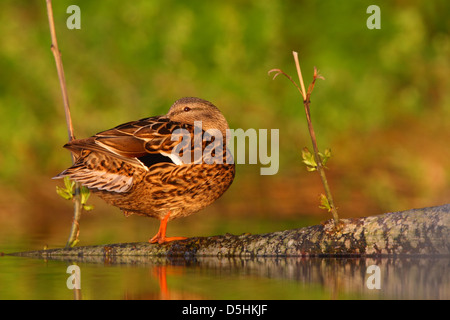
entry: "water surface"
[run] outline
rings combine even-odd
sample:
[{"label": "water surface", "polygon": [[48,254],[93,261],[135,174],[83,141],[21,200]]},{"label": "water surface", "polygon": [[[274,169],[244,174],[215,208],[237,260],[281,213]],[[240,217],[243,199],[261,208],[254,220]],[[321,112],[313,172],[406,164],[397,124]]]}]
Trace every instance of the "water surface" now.
[{"label": "water surface", "polygon": [[[74,261],[69,259],[65,261],[47,260],[9,256],[1,256],[0,261],[0,299],[191,299],[399,299],[450,299],[450,263],[448,258],[332,258],[257,258],[251,259],[229,258],[157,258],[135,257],[107,259],[97,257]],[[70,276],[66,269],[71,265],[77,265],[80,269],[80,290],[68,289],[67,280]],[[368,267],[374,265],[379,267],[380,289],[373,288],[374,278],[369,279],[374,273],[367,273]]]}]

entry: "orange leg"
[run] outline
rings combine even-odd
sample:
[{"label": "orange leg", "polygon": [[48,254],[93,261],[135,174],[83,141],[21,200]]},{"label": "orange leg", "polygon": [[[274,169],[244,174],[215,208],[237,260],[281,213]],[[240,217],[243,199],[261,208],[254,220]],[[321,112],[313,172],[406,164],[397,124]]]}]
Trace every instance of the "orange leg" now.
[{"label": "orange leg", "polygon": [[158,243],[160,244],[177,240],[181,240],[188,239],[185,237],[166,237],[166,231],[168,220],[170,216],[170,210],[165,217],[160,221],[160,225],[159,229],[157,233],[153,238],[149,239],[149,243]]}]

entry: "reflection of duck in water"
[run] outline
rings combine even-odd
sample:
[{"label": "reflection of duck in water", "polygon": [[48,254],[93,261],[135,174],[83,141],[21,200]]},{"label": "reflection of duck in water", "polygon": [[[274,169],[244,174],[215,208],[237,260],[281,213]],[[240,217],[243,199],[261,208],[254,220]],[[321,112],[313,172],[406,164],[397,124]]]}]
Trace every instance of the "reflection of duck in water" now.
[{"label": "reflection of duck in water", "polygon": [[[147,118],[123,124],[109,130],[101,132],[87,139],[73,140],[64,146],[77,156],[75,164],[61,173],[55,178],[69,177],[85,186],[107,202],[122,209],[125,215],[136,214],[160,219],[160,227],[158,233],[148,241],[154,243],[162,243],[175,240],[186,239],[181,237],[166,237],[166,228],[168,221],[193,214],[211,204],[226,191],[234,179],[235,169],[234,163],[227,158],[226,138],[227,121],[218,108],[209,102],[198,98],[181,98],[173,104],[166,115]],[[182,158],[172,151],[179,149],[185,137],[179,136],[173,141],[175,131],[180,129],[189,134],[192,144],[194,140],[194,121],[201,121],[203,135],[208,129],[219,130],[223,137],[222,144],[219,140],[214,145],[214,138],[209,141],[201,140],[202,158],[200,163],[184,163]],[[208,147],[211,155],[220,160],[216,162],[207,161],[203,152]],[[190,150],[194,154],[196,146]]]},{"label": "reflection of duck in water", "polygon": [[151,268],[151,274],[152,278],[156,278],[158,280],[159,292],[146,292],[137,294],[129,293],[125,295],[124,299],[131,300],[202,300],[207,299],[206,297],[187,291],[176,289],[169,289],[167,282],[167,277],[176,278],[184,278],[184,271],[185,267],[181,266],[163,265],[158,265]]}]

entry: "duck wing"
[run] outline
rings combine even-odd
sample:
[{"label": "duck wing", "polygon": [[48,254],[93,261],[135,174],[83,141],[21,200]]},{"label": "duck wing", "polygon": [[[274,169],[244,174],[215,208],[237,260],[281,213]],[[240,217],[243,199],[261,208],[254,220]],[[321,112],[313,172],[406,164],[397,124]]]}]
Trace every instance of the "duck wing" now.
[{"label": "duck wing", "polygon": [[77,157],[77,162],[54,178],[60,178],[67,176],[90,188],[118,192],[125,192],[130,190],[135,180],[152,166],[156,164],[165,164],[172,166],[181,163],[177,157],[172,155],[172,150],[182,139],[172,139],[172,133],[177,129],[186,129],[189,133],[193,130],[190,126],[172,122],[164,117],[152,117],[126,123],[99,133],[87,139],[74,140],[63,146],[72,151]]}]

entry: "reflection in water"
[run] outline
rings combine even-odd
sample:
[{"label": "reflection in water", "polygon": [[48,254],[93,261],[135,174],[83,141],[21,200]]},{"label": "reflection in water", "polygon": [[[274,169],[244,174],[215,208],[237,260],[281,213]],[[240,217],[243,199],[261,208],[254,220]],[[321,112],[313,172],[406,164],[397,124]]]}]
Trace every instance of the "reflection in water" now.
[{"label": "reflection in water", "polygon": [[173,288],[169,288],[167,282],[167,276],[171,277],[175,277],[184,276],[183,267],[178,266],[166,265],[159,265],[151,268],[150,271],[153,277],[158,280],[159,293],[148,293],[129,295],[124,296],[124,299],[135,300],[150,300],[190,300],[207,299],[207,297],[201,296],[192,292],[180,291]]},{"label": "reflection in water", "polygon": [[[373,299],[450,299],[450,261],[448,257],[417,257],[387,258],[277,258],[273,257],[263,258],[226,258],[204,257],[193,258],[153,257],[111,257],[83,257],[76,261],[67,257],[68,261],[75,262],[104,264],[105,267],[121,265],[150,268],[150,272],[153,278],[158,280],[159,286],[159,294],[142,292],[124,295],[124,299],[202,299],[215,298],[214,292],[210,295],[204,296],[194,292],[172,288],[166,281],[172,277],[188,282],[198,277],[205,277],[209,279],[225,279],[240,283],[239,288],[249,291],[248,298],[252,299],[253,289],[245,287],[245,281],[249,279],[262,281],[269,279],[280,279],[308,286],[319,287],[329,293],[328,297],[334,299],[344,298]],[[268,296],[267,299],[277,299],[277,296]],[[368,272],[369,266],[375,266],[372,271]],[[373,288],[377,281],[380,289]]]},{"label": "reflection in water", "polygon": [[158,280],[160,291],[161,299],[166,300],[170,299],[170,295],[169,291],[167,287],[167,280],[166,276],[167,270],[167,266],[157,266],[153,268],[153,272],[156,276]]}]

